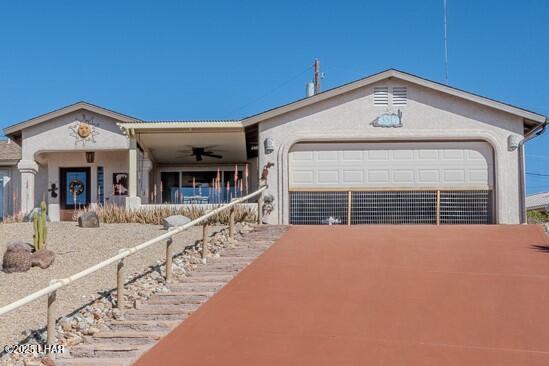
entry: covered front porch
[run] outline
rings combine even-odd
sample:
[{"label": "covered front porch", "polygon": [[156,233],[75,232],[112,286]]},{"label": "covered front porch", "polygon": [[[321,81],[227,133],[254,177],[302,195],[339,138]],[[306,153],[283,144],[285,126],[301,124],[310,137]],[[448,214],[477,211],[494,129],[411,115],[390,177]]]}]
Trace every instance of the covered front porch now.
[{"label": "covered front porch", "polygon": [[126,208],[133,209],[147,205],[174,205],[217,204],[224,203],[258,189],[258,168],[257,145],[249,133],[247,140],[246,132],[239,121],[198,121],[196,122],[166,122],[128,123],[119,125],[130,139],[128,193]]}]

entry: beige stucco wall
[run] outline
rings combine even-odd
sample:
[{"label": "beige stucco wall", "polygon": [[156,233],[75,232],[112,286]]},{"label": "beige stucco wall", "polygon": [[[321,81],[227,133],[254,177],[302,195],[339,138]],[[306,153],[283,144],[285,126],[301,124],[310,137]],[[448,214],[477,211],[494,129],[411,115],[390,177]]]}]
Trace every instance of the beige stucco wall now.
[{"label": "beige stucco wall", "polygon": [[[86,163],[84,152],[64,153],[44,153],[40,155],[40,158],[48,162],[46,169],[47,182],[45,185],[46,191],[54,182],[59,189],[58,196],[54,199],[48,192],[45,195],[48,205],[50,221],[59,221],[60,217],[60,188],[61,184],[60,179],[60,168],[85,167],[89,167],[91,172],[90,187],[90,196],[91,203],[98,203],[97,176],[97,167],[103,167],[104,171],[105,202],[121,205],[125,204],[125,196],[113,196],[112,179],[113,181],[113,173],[128,172],[128,151],[97,151],[95,158],[95,162],[91,164]],[[43,196],[38,194],[44,188],[37,180],[37,195],[36,199],[40,200]]]},{"label": "beige stucco wall", "polygon": [[[91,167],[91,203],[97,202],[97,166],[104,166],[105,197],[112,201],[116,198],[111,197],[112,174],[116,172],[128,172],[128,156],[129,140],[122,132],[117,125],[117,120],[85,110],[80,110],[22,130],[22,159],[19,165],[21,172],[20,191],[26,191],[26,187],[35,186],[30,197],[30,203],[25,204],[25,197],[22,197],[23,209],[27,211],[41,201],[45,197],[49,206],[49,214],[52,221],[59,220],[59,196],[53,199],[47,191],[53,182],[60,188],[59,168],[80,167]],[[83,120],[92,121],[95,129],[94,141],[88,141],[84,144],[78,142],[70,128]],[[86,163],[85,154],[86,150],[96,152],[95,162],[91,164]],[[124,197],[116,197],[123,205]]]},{"label": "beige stucco wall", "polygon": [[[268,179],[269,191],[275,198],[273,213],[266,219],[271,223],[288,223],[288,152],[295,143],[302,141],[390,141],[482,140],[488,142],[494,150],[496,191],[495,192],[496,219],[498,223],[520,223],[519,176],[518,150],[508,152],[507,143],[509,135],[522,136],[522,121],[519,117],[423,87],[391,78],[309,106],[261,122],[259,128],[259,139],[260,151],[259,172],[267,162],[272,162],[276,165],[271,169]],[[408,105],[398,107],[374,106],[372,93],[375,86],[406,86],[408,90]],[[372,127],[372,122],[383,113],[396,112],[399,107],[403,114],[402,118],[404,126],[399,128],[388,128]],[[262,143],[268,137],[272,138],[276,147],[275,152],[266,155]]]},{"label": "beige stucco wall", "polygon": [[[22,160],[33,160],[36,154],[43,151],[78,151],[111,150],[128,149],[129,145],[128,138],[123,134],[116,124],[116,120],[84,110],[71,113],[35,126],[27,128],[22,131]],[[74,125],[76,121],[81,120],[84,114],[87,119],[91,119],[96,125],[97,134],[95,137],[96,142],[88,142],[84,145],[80,144],[75,144],[75,139],[71,134],[70,126]]]}]

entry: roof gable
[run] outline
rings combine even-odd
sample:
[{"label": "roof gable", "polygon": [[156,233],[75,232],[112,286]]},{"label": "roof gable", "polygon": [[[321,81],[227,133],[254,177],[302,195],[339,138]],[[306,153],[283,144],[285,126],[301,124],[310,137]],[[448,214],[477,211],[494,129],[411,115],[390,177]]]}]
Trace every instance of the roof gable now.
[{"label": "roof gable", "polygon": [[15,162],[21,159],[21,147],[13,141],[7,140],[0,140],[0,162],[8,162],[12,161]]},{"label": "roof gable", "polygon": [[247,117],[243,119],[244,126],[248,126],[313,104],[378,82],[386,79],[393,78],[402,80],[450,95],[454,96],[499,110],[521,117],[525,120],[525,124],[538,125],[544,124],[547,120],[545,116],[508,104],[465,91],[407,73],[394,69],[391,69],[360,79],[306,98]]},{"label": "roof gable", "polygon": [[4,134],[8,136],[16,135],[22,130],[48,121],[82,109],[101,115],[112,118],[121,122],[128,123],[139,121],[139,119],[122,114],[96,105],[81,101],[67,106],[30,119],[10,126],[4,129]]}]

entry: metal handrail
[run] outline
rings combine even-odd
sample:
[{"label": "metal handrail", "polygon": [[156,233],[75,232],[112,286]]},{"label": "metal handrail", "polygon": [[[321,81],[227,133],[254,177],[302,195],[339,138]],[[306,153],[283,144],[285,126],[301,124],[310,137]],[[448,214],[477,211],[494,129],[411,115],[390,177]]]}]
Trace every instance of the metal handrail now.
[{"label": "metal handrail", "polygon": [[[154,244],[167,240],[169,246],[174,235],[182,232],[198,224],[203,223],[210,218],[220,213],[254,197],[262,194],[268,187],[264,186],[256,191],[240,198],[234,200],[227,204],[212,210],[205,214],[181,226],[175,228],[166,233],[131,248],[121,250],[118,254],[71,276],[61,279],[55,279],[50,281],[50,285],[14,302],[0,308],[0,316],[21,307],[43,296],[54,294],[57,290],[112,264],[123,261],[123,259]],[[261,224],[261,219],[262,215],[261,208],[261,196],[258,200],[258,223]],[[234,211],[231,211],[230,226],[234,225]],[[48,331],[48,344],[53,344],[49,333]],[[231,233],[234,228],[230,227]],[[205,244],[207,239],[204,239]]]}]

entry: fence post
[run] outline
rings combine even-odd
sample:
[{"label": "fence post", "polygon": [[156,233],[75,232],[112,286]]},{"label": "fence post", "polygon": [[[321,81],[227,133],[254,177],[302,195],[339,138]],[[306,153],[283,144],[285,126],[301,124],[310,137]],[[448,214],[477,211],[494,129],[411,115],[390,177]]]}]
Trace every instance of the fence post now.
[{"label": "fence post", "polygon": [[208,252],[208,226],[209,225],[205,224],[203,226],[203,240],[202,253],[202,257],[203,261],[205,260]]},{"label": "fence post", "polygon": [[437,226],[440,225],[440,190],[437,190],[436,197],[436,224]]},{"label": "fence post", "polygon": [[[47,307],[47,345],[51,346],[56,344],[56,290],[48,294]],[[57,282],[57,280],[51,280],[49,284],[51,285]]]},{"label": "fence post", "polygon": [[258,225],[262,225],[263,221],[263,214],[262,210],[263,204],[263,192],[260,192],[258,199],[257,205],[258,205],[257,209]]},{"label": "fence post", "polygon": [[234,233],[235,215],[235,209],[233,205],[230,209],[229,222],[229,237],[230,239],[234,239]]},{"label": "fence post", "polygon": [[348,204],[347,221],[347,225],[351,226],[352,212],[352,192],[350,191],[348,191]]},{"label": "fence post", "polygon": [[173,237],[170,237],[166,242],[166,273],[165,275],[166,283],[171,283],[173,274],[172,268],[173,260],[173,246],[172,248],[173,241]]},{"label": "fence post", "polygon": [[[124,258],[121,258],[117,265],[117,307],[119,311],[120,315],[120,317],[123,317],[124,301]],[[119,253],[125,250],[126,249],[120,249]]]}]

